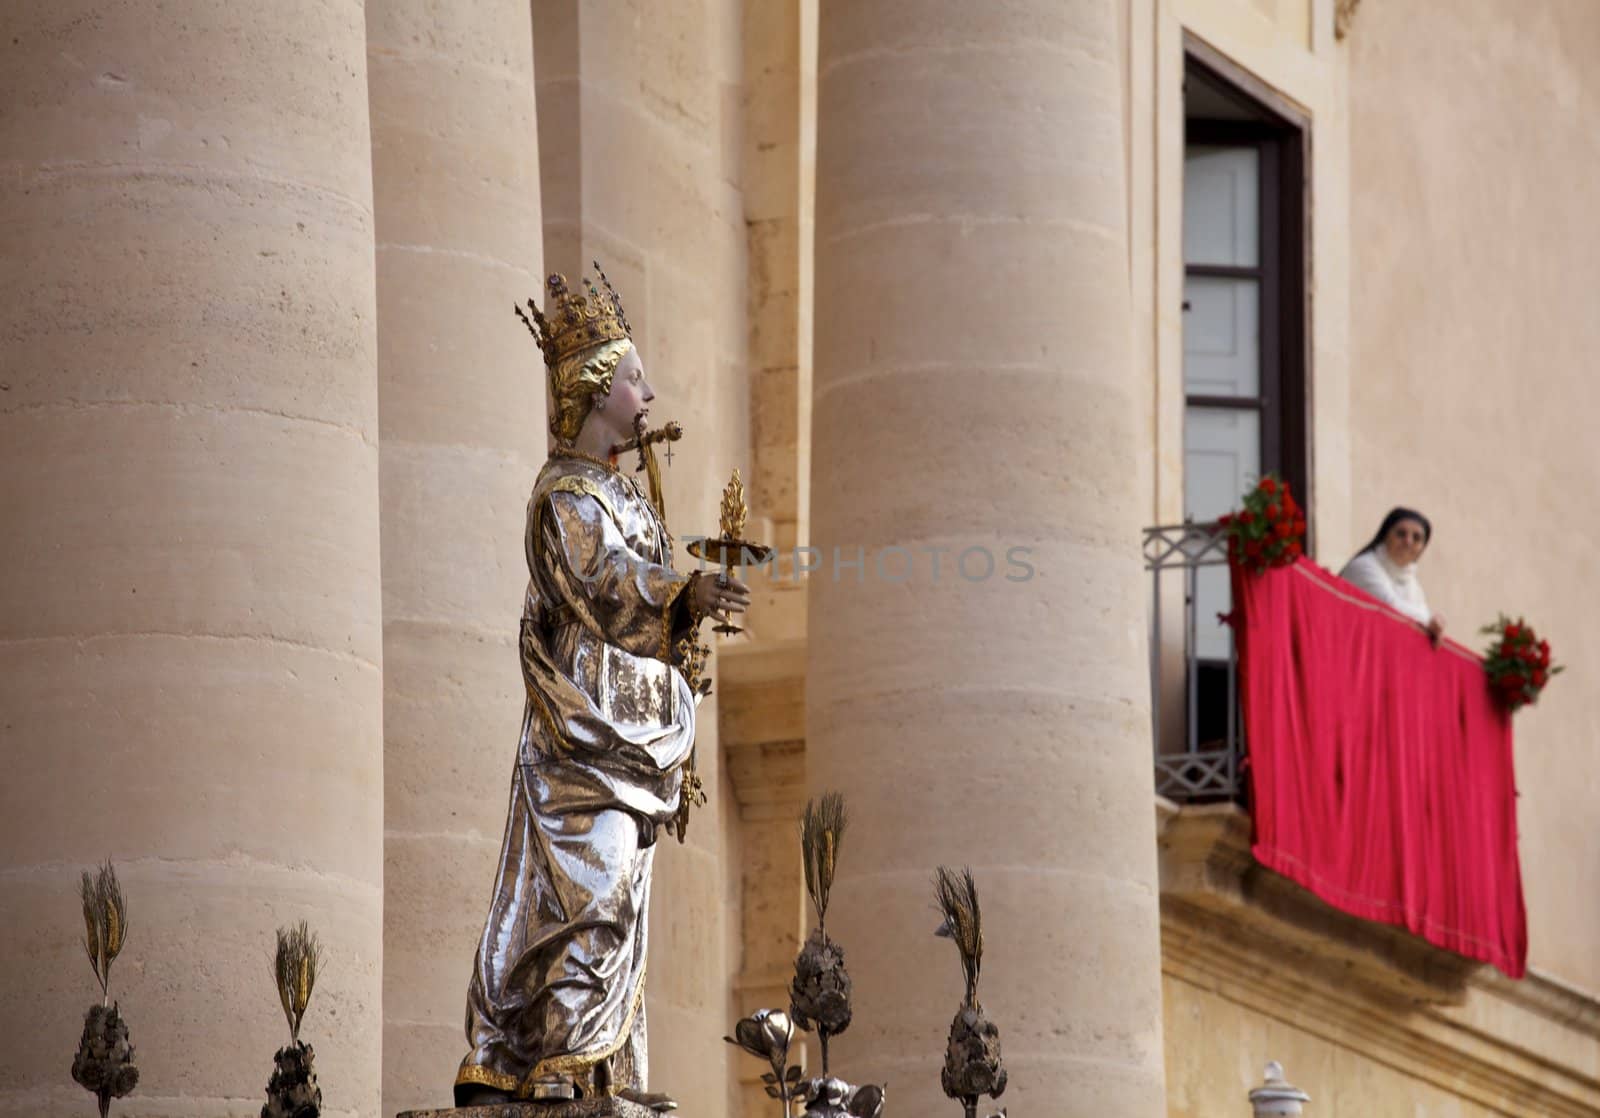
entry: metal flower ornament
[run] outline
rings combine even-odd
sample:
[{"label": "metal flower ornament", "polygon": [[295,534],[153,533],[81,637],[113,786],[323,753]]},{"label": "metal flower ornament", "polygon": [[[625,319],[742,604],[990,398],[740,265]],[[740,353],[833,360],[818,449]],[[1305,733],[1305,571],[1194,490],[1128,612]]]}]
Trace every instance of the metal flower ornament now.
[{"label": "metal flower ornament", "polygon": [[96,1096],[101,1118],[107,1117],[111,1099],[127,1096],[140,1080],[127,1025],[114,1001],[108,1005],[111,966],[124,947],[128,925],[127,906],[113,867],[108,860],[97,872],[83,872],[81,886],[86,951],[102,991],[102,1002],[87,1012],[81,1040],[71,1068],[72,1079]]},{"label": "metal flower ornament", "polygon": [[761,1077],[769,1096],[779,1100],[785,1118],[789,1115],[792,1089],[802,1075],[799,1065],[788,1065],[789,1050],[794,1034],[793,1023],[783,1011],[774,1009],[761,1009],[736,1024],[733,1036],[723,1039],[751,1055],[768,1062],[772,1070]]},{"label": "metal flower ornament", "polygon": [[867,1084],[856,1088],[838,1078],[826,1076],[805,1081],[801,1085],[800,1099],[806,1105],[802,1118],[881,1118],[886,1090],[878,1084]]},{"label": "metal flower ornament", "polygon": [[959,953],[965,984],[962,1004],[951,1024],[941,1083],[946,1094],[964,1105],[965,1118],[976,1118],[979,1097],[999,1098],[1006,1086],[1007,1074],[1002,1064],[999,1030],[986,1016],[977,995],[983,949],[982,921],[975,882],[969,870],[959,872],[943,865],[936,870],[935,885],[937,900],[944,918],[935,935],[954,940]]}]

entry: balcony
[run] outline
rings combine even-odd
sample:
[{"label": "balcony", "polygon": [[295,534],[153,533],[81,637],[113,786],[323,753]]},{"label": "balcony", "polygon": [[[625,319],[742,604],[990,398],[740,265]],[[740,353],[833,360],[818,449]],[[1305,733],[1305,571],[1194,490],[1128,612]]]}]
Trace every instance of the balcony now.
[{"label": "balcony", "polygon": [[1477,654],[1450,641],[1435,651],[1414,624],[1308,561],[1253,576],[1230,573],[1224,536],[1210,523],[1148,528],[1143,554],[1150,582],[1153,771],[1161,838],[1163,913],[1187,928],[1204,923],[1221,939],[1242,938],[1391,996],[1419,1002],[1450,1002],[1486,960],[1516,978],[1524,972],[1526,935],[1516,843],[1510,724],[1485,684]]}]

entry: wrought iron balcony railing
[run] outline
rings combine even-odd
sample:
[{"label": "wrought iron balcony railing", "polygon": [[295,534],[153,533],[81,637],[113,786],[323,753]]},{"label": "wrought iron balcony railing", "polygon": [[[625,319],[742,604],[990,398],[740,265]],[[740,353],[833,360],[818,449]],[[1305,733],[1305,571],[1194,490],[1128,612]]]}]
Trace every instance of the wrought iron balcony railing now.
[{"label": "wrought iron balcony railing", "polygon": [[1155,791],[1178,802],[1212,802],[1241,799],[1243,791],[1241,771],[1245,742],[1238,696],[1237,658],[1230,629],[1219,617],[1231,609],[1226,539],[1214,522],[1146,528],[1143,543],[1145,568],[1151,575],[1150,642]]}]

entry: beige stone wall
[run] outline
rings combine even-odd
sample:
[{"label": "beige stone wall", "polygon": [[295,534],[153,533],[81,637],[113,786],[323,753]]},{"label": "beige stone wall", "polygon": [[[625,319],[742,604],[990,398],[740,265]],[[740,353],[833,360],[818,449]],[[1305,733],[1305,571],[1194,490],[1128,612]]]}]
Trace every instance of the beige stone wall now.
[{"label": "beige stone wall", "polygon": [[379,1108],[382,883],[381,654],[372,202],[363,17],[360,4],[32,0],[8,4],[0,18],[0,241],[0,752],[7,764],[0,790],[0,1021],[0,1114],[33,1117],[90,1113],[94,1104],[66,1077],[86,1006],[97,998],[80,942],[77,873],[110,854],[117,862],[129,904],[130,936],[112,978],[143,1069],[138,1091],[118,1115],[254,1115],[286,1028],[266,970],[275,926],[306,917],[320,934],[329,960],[304,1025],[325,1085],[325,1114],[373,1116]]},{"label": "beige stone wall", "polygon": [[1422,566],[1429,597],[1457,637],[1477,646],[1474,630],[1501,610],[1527,614],[1569,666],[1538,706],[1516,716],[1521,844],[1533,965],[1592,990],[1600,990],[1600,956],[1592,941],[1600,910],[1600,847],[1593,824],[1600,771],[1593,744],[1600,735],[1600,603],[1587,589],[1598,569],[1591,512],[1600,456],[1592,425],[1600,410],[1594,355],[1600,348],[1600,237],[1590,185],[1600,177],[1600,135],[1590,126],[1600,105],[1600,7],[1581,0],[1510,6],[1490,0],[1462,0],[1446,18],[1426,3],[1368,3],[1359,10],[1351,35],[1353,324],[1351,442],[1354,531],[1327,558],[1341,560],[1396,502],[1415,505],[1432,517],[1437,535]]},{"label": "beige stone wall", "polygon": [[1536,1110],[1508,1111],[1476,1103],[1408,1071],[1402,1053],[1393,1062],[1373,1060],[1372,1055],[1330,1040],[1314,1021],[1276,1018],[1238,1004],[1225,989],[1210,989],[1168,977],[1163,984],[1167,1036],[1168,1118],[1249,1118],[1248,1090],[1261,1083],[1264,1065],[1270,1058],[1284,1065],[1289,1081],[1311,1095],[1307,1118],[1493,1118],[1539,1114]]},{"label": "beige stone wall", "polygon": [[540,295],[542,274],[531,26],[527,0],[457,3],[442,0],[370,0],[366,9],[376,227],[384,629],[385,832],[384,1113],[449,1104],[454,1073],[465,1050],[462,1022],[468,975],[490,895],[523,704],[516,643],[526,572],[522,543],[523,509],[546,446],[543,362],[534,340],[512,313],[512,302]]},{"label": "beige stone wall", "polygon": [[1427,1118],[1492,1115],[1508,1118],[1586,1118],[1600,1112],[1599,1055],[1600,1019],[1592,1000],[1575,999],[1568,989],[1536,977],[1517,983],[1486,971],[1471,978],[1461,1004],[1418,1005],[1400,997],[1374,997],[1343,983],[1321,958],[1307,960],[1261,950],[1246,932],[1239,943],[1218,939],[1215,930],[1188,918],[1164,923],[1164,999],[1169,1118],[1203,1118],[1249,1113],[1243,1101],[1269,1059],[1284,1064],[1290,1080],[1313,1097],[1307,1114],[1320,1118],[1414,1115]]},{"label": "beige stone wall", "polygon": [[[574,0],[535,0],[533,7],[546,268],[574,275],[597,257],[621,293],[656,398],[651,421],[679,420],[687,432],[665,469],[668,521],[677,536],[714,532],[719,494],[735,465],[749,473],[746,266],[746,236],[741,189],[739,0],[687,0],[669,5],[637,0],[600,5]],[[687,1114],[723,1116],[734,1106],[729,1047],[720,1040],[732,1022],[739,886],[735,802],[719,756],[716,695],[701,705],[697,756],[711,800],[693,819],[686,845],[667,837],[656,858],[648,987],[652,1087],[675,1094]]]}]

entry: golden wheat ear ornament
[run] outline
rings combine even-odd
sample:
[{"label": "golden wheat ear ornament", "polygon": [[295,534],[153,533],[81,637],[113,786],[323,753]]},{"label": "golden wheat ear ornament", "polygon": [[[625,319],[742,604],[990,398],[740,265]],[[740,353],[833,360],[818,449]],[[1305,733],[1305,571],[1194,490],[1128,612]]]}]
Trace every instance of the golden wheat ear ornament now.
[{"label": "golden wheat ear ornament", "polygon": [[818,920],[795,960],[791,992],[790,1015],[799,1027],[818,1033],[823,1077],[830,1075],[829,1041],[846,1030],[852,1021],[852,984],[842,947],[826,934],[826,914],[848,817],[842,793],[830,792],[806,804],[800,829],[805,886]]},{"label": "golden wheat ear ornament", "polygon": [[978,999],[978,984],[984,947],[982,919],[975,882],[970,870],[957,871],[941,865],[935,872],[935,894],[944,920],[934,934],[953,940],[959,953],[964,979],[964,997],[951,1025],[941,1083],[947,1096],[962,1103],[966,1118],[976,1118],[979,1098],[984,1095],[997,1099],[1004,1091],[1008,1077],[1002,1063],[998,1028],[988,1020]]},{"label": "golden wheat ear ornament", "polygon": [[275,1053],[274,1068],[267,1087],[267,1100],[261,1111],[261,1118],[319,1118],[322,1098],[314,1068],[314,1049],[299,1040],[301,1026],[324,959],[320,943],[305,920],[296,925],[279,928],[276,937],[276,949],[271,964],[271,972],[290,1033],[290,1044]]},{"label": "golden wheat ear ornament", "polygon": [[129,1095],[140,1079],[126,1025],[115,1002],[108,1004],[111,966],[124,947],[128,925],[127,906],[113,866],[109,860],[97,870],[83,872],[80,889],[85,930],[84,945],[102,992],[102,1001],[87,1012],[79,1046],[70,1071],[74,1080],[96,1096],[101,1118],[107,1117],[111,1099]]}]

